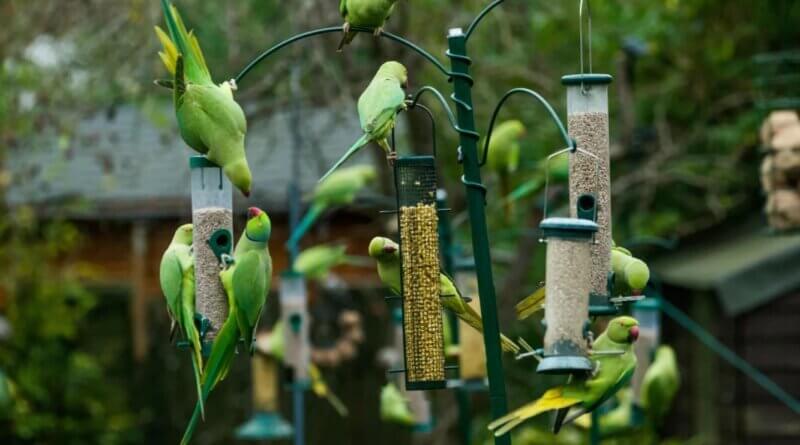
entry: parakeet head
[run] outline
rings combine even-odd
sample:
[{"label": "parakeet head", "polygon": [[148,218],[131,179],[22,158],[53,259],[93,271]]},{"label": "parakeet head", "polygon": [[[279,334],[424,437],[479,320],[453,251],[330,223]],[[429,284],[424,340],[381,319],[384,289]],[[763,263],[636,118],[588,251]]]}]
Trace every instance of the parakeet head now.
[{"label": "parakeet head", "polygon": [[662,345],[657,348],[655,353],[654,360],[659,362],[663,361],[676,362],[676,357],[674,349],[668,345]]},{"label": "parakeet head", "polygon": [[408,73],[406,67],[400,63],[396,61],[388,61],[383,64],[379,69],[379,73],[386,75],[398,80],[398,81],[404,89],[408,86]]},{"label": "parakeet head", "polygon": [[399,255],[399,245],[390,239],[383,237],[376,237],[371,240],[368,250],[369,256],[379,261],[396,257]]},{"label": "parakeet head", "polygon": [[526,131],[524,124],[518,120],[511,120],[500,123],[495,131],[499,131],[506,132],[513,139],[518,139],[525,135]]},{"label": "parakeet head", "polygon": [[259,242],[266,242],[269,240],[271,233],[271,222],[266,212],[256,207],[250,207],[248,210],[248,219],[245,231],[247,238],[252,241]]},{"label": "parakeet head", "polygon": [[227,164],[224,168],[224,172],[231,181],[233,185],[241,191],[246,197],[250,197],[252,182],[252,176],[248,165],[246,159],[242,158],[243,159]]},{"label": "parakeet head", "polygon": [[187,245],[191,245],[193,241],[193,224],[184,224],[179,227],[175,232],[172,241],[177,244]]},{"label": "parakeet head", "polygon": [[638,339],[639,333],[639,324],[636,319],[628,316],[621,316],[610,321],[606,330],[610,340],[616,343],[633,343]]},{"label": "parakeet head", "polygon": [[650,273],[649,268],[645,262],[636,258],[632,258],[625,267],[624,271],[628,284],[635,293],[638,294],[643,290],[649,281]]}]

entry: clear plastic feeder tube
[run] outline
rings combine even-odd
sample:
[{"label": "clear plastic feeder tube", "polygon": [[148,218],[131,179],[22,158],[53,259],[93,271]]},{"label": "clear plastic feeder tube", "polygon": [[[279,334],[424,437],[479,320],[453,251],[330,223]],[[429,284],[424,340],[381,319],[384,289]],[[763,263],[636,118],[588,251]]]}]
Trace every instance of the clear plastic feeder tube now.
[{"label": "clear plastic feeder tube", "polygon": [[591,240],[597,229],[596,223],[587,219],[554,217],[545,219],[541,224],[544,240],[547,244],[546,255],[546,284],[544,356],[536,371],[541,373],[566,374],[592,371],[592,365],[588,357],[588,342],[586,333],[589,310],[589,297],[591,289],[590,270],[592,265]]},{"label": "clear plastic feeder tube", "polygon": [[612,241],[610,165],[609,146],[608,86],[613,78],[609,75],[603,74],[564,75],[562,82],[567,89],[568,132],[577,143],[578,147],[596,156],[599,160],[576,154],[570,154],[569,184],[571,216],[576,216],[578,198],[584,194],[590,193],[595,195],[597,200],[597,223],[599,228],[592,248],[591,291],[597,304],[607,305],[608,293],[608,275],[611,271],[610,256]]},{"label": "clear plastic feeder tube", "polygon": [[[458,338],[459,342],[459,370],[461,379],[466,381],[475,380],[483,381],[487,376],[485,347],[482,334],[478,332],[463,321],[459,320]],[[469,264],[457,265],[454,278],[457,286],[465,298],[472,299],[468,304],[480,315],[480,304],[477,278],[474,266],[474,262],[470,261]]]},{"label": "clear plastic feeder tube", "polygon": [[232,236],[232,186],[220,167],[202,156],[193,156],[190,160],[193,234],[193,248],[195,264],[196,296],[196,311],[210,321],[210,326],[205,339],[208,343],[213,340],[227,317],[228,311],[227,298],[219,278],[221,263],[219,253],[230,249],[233,243]]},{"label": "clear plastic feeder tube", "polygon": [[279,407],[278,376],[278,362],[273,358],[263,354],[255,354],[252,359],[253,399],[253,404],[255,412],[260,412],[273,413],[278,412]]},{"label": "clear plastic feeder tube", "polygon": [[641,406],[641,388],[644,377],[652,362],[653,355],[660,342],[661,324],[661,315],[659,301],[653,298],[648,298],[636,303],[633,307],[633,316],[639,323],[639,336],[634,345],[634,351],[637,358],[637,366],[632,379],[633,395],[633,401],[637,406]]},{"label": "clear plastic feeder tube", "polygon": [[305,280],[299,273],[287,272],[281,275],[280,295],[281,317],[283,324],[283,332],[285,336],[285,362],[293,368],[295,382],[303,382],[308,380],[308,370],[311,354],[309,332],[309,318],[307,308],[307,296]]}]

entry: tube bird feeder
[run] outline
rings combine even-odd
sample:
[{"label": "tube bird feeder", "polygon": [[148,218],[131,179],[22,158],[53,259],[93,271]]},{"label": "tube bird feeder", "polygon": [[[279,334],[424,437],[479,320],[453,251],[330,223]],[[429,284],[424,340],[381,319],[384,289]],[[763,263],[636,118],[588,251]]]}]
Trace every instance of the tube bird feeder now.
[{"label": "tube bird feeder", "polygon": [[288,439],[294,434],[292,426],[279,414],[279,398],[278,383],[279,365],[275,359],[264,354],[256,353],[252,359],[253,401],[254,415],[249,421],[237,428],[235,435],[238,440],[255,441]]},{"label": "tube bird feeder", "polygon": [[[482,334],[459,319],[459,371],[461,380],[465,382],[479,382],[482,386],[487,376],[485,347]],[[474,261],[470,260],[459,261],[455,267],[454,279],[463,296],[478,314],[480,314],[480,304],[477,279]]]},{"label": "tube bird feeder", "polygon": [[632,378],[633,398],[634,406],[639,408],[637,415],[641,416],[641,388],[645,375],[653,360],[653,356],[660,342],[661,328],[661,323],[660,300],[656,298],[647,298],[634,304],[632,316],[639,322],[639,336],[634,345],[634,350],[637,360],[637,365]]},{"label": "tube bird feeder", "polygon": [[537,368],[537,372],[547,374],[577,374],[589,372],[593,367],[588,357],[588,329],[589,297],[591,291],[592,241],[599,227],[593,220],[596,207],[594,195],[584,193],[577,201],[577,213],[580,217],[576,218],[554,217],[546,218],[540,225],[543,237],[543,241],[547,243],[546,256],[546,283],[544,356]]},{"label": "tube bird feeder", "polygon": [[302,383],[308,380],[308,371],[310,360],[309,318],[307,308],[306,284],[303,276],[294,272],[288,271],[281,274],[280,294],[279,298],[280,302],[281,316],[284,328],[285,363],[293,369],[294,384]]},{"label": "tube bird feeder", "polygon": [[399,158],[395,164],[395,179],[397,194],[398,222],[400,230],[401,278],[406,390],[421,390],[440,389],[446,387],[444,342],[442,312],[440,301],[440,268],[435,157],[431,156],[409,156]]},{"label": "tube bird feeder", "polygon": [[600,160],[596,163],[591,158],[570,155],[569,183],[571,216],[576,218],[578,209],[577,200],[584,194],[593,193],[596,197],[598,231],[592,246],[590,315],[612,315],[617,313],[619,309],[610,302],[609,275],[611,271],[611,251],[612,241],[609,120],[608,107],[608,86],[613,78],[606,74],[577,74],[562,77],[562,83],[566,86],[567,96],[568,132],[580,148],[596,156]]},{"label": "tube bird feeder", "polygon": [[219,275],[225,256],[231,253],[233,243],[232,226],[232,186],[220,167],[203,156],[194,156],[190,158],[193,235],[193,251],[195,266],[196,296],[196,310],[200,317],[208,320],[209,325],[204,340],[204,353],[210,352],[208,347],[227,318],[228,312],[228,300],[220,280]]}]

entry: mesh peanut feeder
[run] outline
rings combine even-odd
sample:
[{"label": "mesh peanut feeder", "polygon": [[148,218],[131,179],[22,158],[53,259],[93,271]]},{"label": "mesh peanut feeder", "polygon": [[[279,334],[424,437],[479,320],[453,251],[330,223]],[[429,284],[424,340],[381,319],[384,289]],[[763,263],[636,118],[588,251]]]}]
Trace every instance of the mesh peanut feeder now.
[{"label": "mesh peanut feeder", "polygon": [[[588,357],[588,330],[589,298],[592,291],[592,263],[594,239],[598,231],[598,225],[595,221],[597,210],[595,195],[590,192],[577,197],[574,212],[575,217],[547,217],[547,205],[545,201],[545,218],[540,224],[543,240],[547,245],[546,254],[546,284],[544,353],[536,372],[548,374],[577,374],[589,372],[593,367]],[[572,159],[581,156],[598,163],[596,156],[575,148],[569,148],[551,155],[547,160],[569,151]]]},{"label": "mesh peanut feeder", "polygon": [[400,157],[395,163],[395,176],[400,234],[401,274],[401,291],[403,302],[403,325],[405,360],[406,390],[440,389],[446,387],[443,323],[439,298],[439,283],[440,268],[436,190],[436,177],[435,158],[431,156]]},{"label": "mesh peanut feeder", "polygon": [[280,294],[279,296],[282,322],[284,327],[283,332],[285,336],[284,342],[285,352],[285,363],[292,368],[295,382],[305,382],[308,378],[308,370],[310,359],[310,347],[308,314],[305,282],[301,274],[290,272],[286,272],[281,275]]},{"label": "mesh peanut feeder", "polygon": [[222,286],[219,275],[223,260],[223,255],[230,254],[233,241],[232,234],[232,186],[220,167],[202,156],[190,157],[193,234],[193,252],[195,264],[196,296],[196,311],[210,322],[204,340],[204,352],[209,352],[207,346],[215,337],[227,317],[228,311],[227,297]]}]

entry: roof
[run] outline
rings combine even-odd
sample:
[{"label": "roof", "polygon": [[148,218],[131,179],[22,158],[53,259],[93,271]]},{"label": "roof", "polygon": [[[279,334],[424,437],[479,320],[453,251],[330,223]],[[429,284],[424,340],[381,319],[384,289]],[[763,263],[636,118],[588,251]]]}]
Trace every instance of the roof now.
[{"label": "roof", "polygon": [[736,315],[750,310],[800,287],[800,234],[777,234],[770,231],[760,218],[754,218],[748,221],[708,234],[697,241],[680,248],[675,252],[657,259],[650,264],[653,270],[664,283],[684,288],[715,292],[720,299],[723,307],[728,315]]},{"label": "roof", "polygon": [[[154,110],[125,104],[112,113],[98,112],[79,122],[72,137],[67,140],[53,131],[43,131],[7,152],[6,167],[15,175],[5,197],[9,205],[36,204],[44,214],[68,201],[78,201],[81,205],[71,207],[70,216],[89,219],[138,218],[177,216],[188,214],[190,210],[190,198],[188,158],[195,153],[180,140],[172,111],[168,108]],[[300,115],[303,147],[296,147],[292,131],[292,113],[287,111],[274,113],[267,118],[248,122],[249,130],[246,141],[247,156],[254,175],[253,193],[248,203],[255,203],[274,212],[286,211],[287,185],[292,178],[291,157],[294,149],[301,149],[300,186],[303,193],[311,190],[319,177],[361,134],[357,117],[348,106],[327,108],[303,108]],[[373,162],[376,158],[369,149],[352,159],[351,164]],[[243,197],[236,195],[241,205],[245,205]]]}]

